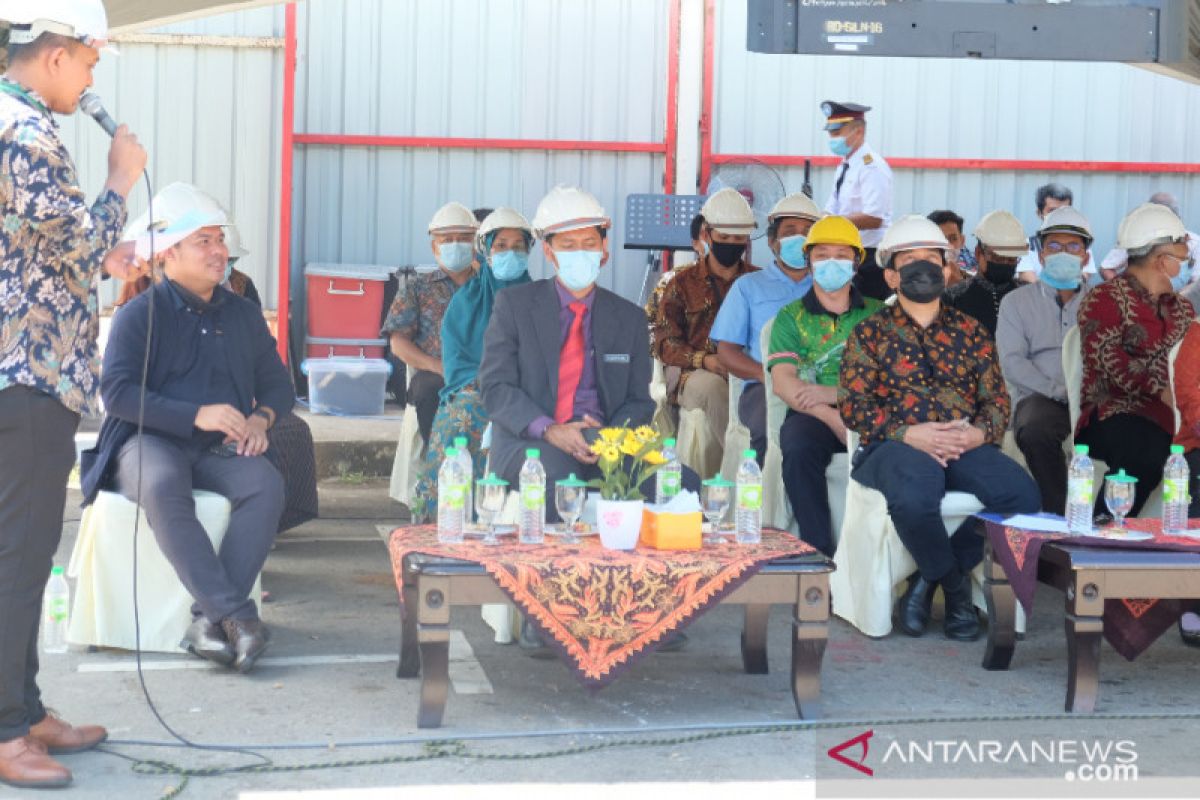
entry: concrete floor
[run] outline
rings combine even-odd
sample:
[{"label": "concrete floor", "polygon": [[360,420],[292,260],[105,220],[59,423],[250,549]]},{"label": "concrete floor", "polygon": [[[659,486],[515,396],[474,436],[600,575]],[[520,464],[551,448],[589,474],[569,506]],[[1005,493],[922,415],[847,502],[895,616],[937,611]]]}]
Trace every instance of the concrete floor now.
[{"label": "concrete floor", "polygon": [[[949,643],[937,627],[921,640],[898,636],[871,641],[841,622],[834,623],[823,673],[826,718],[855,721],[837,728],[766,733],[684,743],[648,744],[680,733],[585,735],[467,741],[470,753],[517,755],[512,761],[454,757],[424,762],[192,779],[185,798],[281,797],[327,789],[337,798],[376,788],[372,797],[507,796],[522,784],[521,796],[563,795],[562,782],[578,797],[613,794],[707,797],[694,781],[735,794],[798,797],[817,796],[1028,796],[1031,785],[1058,796],[1176,796],[1195,796],[1194,783],[1166,780],[1200,773],[1194,758],[1197,719],[1059,719],[1013,722],[881,722],[888,720],[986,715],[1056,715],[1063,706],[1065,670],[1062,598],[1043,588],[1010,672],[990,673],[979,668],[984,643]],[[268,661],[247,678],[205,666],[185,655],[146,654],[146,684],[162,716],[183,736],[199,743],[320,743],[320,750],[264,751],[278,765],[416,755],[421,746],[349,747],[337,743],[430,735],[415,728],[418,682],[394,678],[400,619],[387,553],[375,527],[401,523],[405,510],[386,498],[386,483],[327,483],[322,487],[323,518],[283,535],[267,563],[262,581],[273,597],[263,613],[275,636]],[[743,675],[738,654],[739,613],[719,607],[689,628],[690,644],[682,653],[652,655],[606,689],[589,694],[558,661],[532,661],[515,646],[495,645],[477,613],[457,612],[453,623],[462,632],[459,691],[451,691],[442,736],[714,724],[787,723],[796,720],[788,680],[788,619],[782,607],[771,615],[769,676]],[[74,652],[44,657],[41,683],[48,703],[70,720],[106,723],[114,740],[169,740],[142,696],[129,652]],[[1194,677],[1200,652],[1186,648],[1170,631],[1134,664],[1103,646],[1101,714],[1200,714]],[[961,750],[953,763],[905,763],[895,752],[932,741],[975,742],[982,739],[1048,746],[1130,740],[1140,780],[1100,784],[1062,779],[1074,767],[1065,754],[1057,763],[976,763]],[[70,797],[157,797],[177,779],[134,774],[127,762],[106,753],[64,757],[77,776]],[[245,755],[118,745],[119,753],[192,766],[235,765],[254,761]],[[867,731],[871,780],[826,755],[830,747]],[[522,754],[628,739],[642,744],[548,759],[527,759]],[[58,561],[66,563],[78,523],[68,521]],[[1005,784],[996,779],[1046,779],[1054,783]],[[620,781],[641,784],[617,789],[591,786]],[[24,795],[0,785],[0,798]]]}]

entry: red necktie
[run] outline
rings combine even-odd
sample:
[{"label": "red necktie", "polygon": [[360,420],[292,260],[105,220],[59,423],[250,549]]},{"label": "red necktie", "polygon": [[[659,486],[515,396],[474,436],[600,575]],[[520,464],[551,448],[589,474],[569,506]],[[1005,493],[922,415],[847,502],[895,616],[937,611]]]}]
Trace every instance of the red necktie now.
[{"label": "red necktie", "polygon": [[575,314],[560,352],[559,377],[555,417],[555,421],[560,424],[568,422],[573,415],[575,396],[582,373],[584,360],[583,316],[586,311],[586,305],[580,302],[571,302],[568,307]]}]

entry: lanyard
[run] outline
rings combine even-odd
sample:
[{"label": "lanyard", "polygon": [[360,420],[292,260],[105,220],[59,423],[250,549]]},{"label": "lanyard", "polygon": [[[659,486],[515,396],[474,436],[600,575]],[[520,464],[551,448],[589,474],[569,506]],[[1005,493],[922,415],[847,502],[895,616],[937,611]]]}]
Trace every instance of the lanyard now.
[{"label": "lanyard", "polygon": [[21,98],[28,102],[48,117],[51,117],[51,112],[44,104],[23,87],[16,83],[5,77],[0,77],[0,91],[15,97]]}]

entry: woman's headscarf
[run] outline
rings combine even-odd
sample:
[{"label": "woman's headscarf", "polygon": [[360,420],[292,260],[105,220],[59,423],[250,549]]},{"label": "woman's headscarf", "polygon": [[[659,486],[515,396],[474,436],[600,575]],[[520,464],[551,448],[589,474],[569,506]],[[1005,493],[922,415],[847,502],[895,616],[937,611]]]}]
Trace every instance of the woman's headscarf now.
[{"label": "woman's headscarf", "polygon": [[[484,237],[478,273],[454,293],[444,315],[441,328],[444,387],[439,394],[441,400],[446,401],[476,378],[482,356],[484,333],[489,322],[496,293],[508,287],[528,283],[531,279],[527,270],[515,279],[504,281],[495,277],[490,262],[492,245],[501,228],[488,234]],[[527,246],[532,245],[532,237],[524,230]]]}]

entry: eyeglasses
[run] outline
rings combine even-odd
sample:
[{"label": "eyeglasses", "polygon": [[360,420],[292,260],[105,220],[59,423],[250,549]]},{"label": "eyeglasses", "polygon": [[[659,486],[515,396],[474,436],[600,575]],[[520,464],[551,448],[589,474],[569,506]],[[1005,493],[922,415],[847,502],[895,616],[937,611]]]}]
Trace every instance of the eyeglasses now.
[{"label": "eyeglasses", "polygon": [[1073,255],[1082,255],[1086,250],[1086,246],[1081,242],[1072,242],[1065,244],[1058,242],[1048,242],[1043,247],[1043,251],[1049,254],[1057,254],[1065,251]]}]

